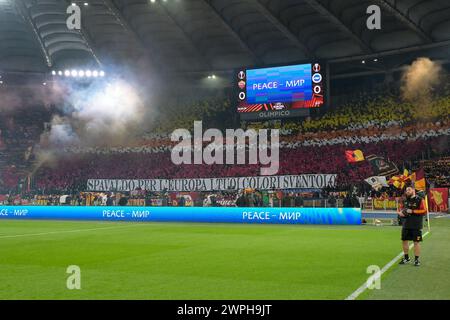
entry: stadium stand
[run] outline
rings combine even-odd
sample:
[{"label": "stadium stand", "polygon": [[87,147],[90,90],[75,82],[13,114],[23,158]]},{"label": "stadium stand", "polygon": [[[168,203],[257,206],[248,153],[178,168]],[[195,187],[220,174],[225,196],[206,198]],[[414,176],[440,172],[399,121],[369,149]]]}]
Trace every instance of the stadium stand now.
[{"label": "stadium stand", "polygon": [[[410,106],[400,103],[396,104],[392,98],[369,102],[363,106],[358,103],[345,105],[321,116],[307,119],[303,122],[285,122],[279,126],[281,134],[280,145],[281,149],[279,174],[326,173],[338,173],[338,190],[346,190],[353,184],[357,184],[372,174],[369,164],[348,165],[343,154],[348,149],[361,149],[366,154],[374,154],[383,156],[393,161],[400,167],[424,167],[429,181],[437,186],[449,184],[445,169],[449,158],[441,158],[439,167],[433,166],[433,157],[446,156],[450,126],[449,118],[450,110],[449,97],[433,101],[421,123],[417,122],[424,114],[412,112]],[[161,130],[160,133],[150,133],[143,136],[134,146],[96,147],[66,147],[62,153],[62,158],[54,162],[42,165],[33,175],[33,185],[36,191],[68,192],[72,190],[82,190],[89,178],[135,179],[140,178],[180,178],[242,176],[258,175],[259,165],[189,165],[175,166],[170,160],[170,151],[174,144],[169,138],[169,134]],[[42,118],[32,113],[26,116],[20,114],[18,118],[23,122],[2,123],[2,143],[10,156],[8,169],[3,171],[2,179],[4,191],[16,188],[20,178],[25,179],[23,166],[28,163],[28,170],[36,165],[37,160],[30,148],[38,141],[43,128],[38,128],[37,123],[42,122]],[[206,114],[213,120],[211,124],[218,124],[223,112],[229,110],[229,100],[221,101],[216,99],[184,108],[191,115],[188,119],[183,113],[169,112],[166,116],[167,129],[179,127],[192,127],[192,123]],[[246,126],[244,129],[268,127],[268,123]],[[438,145],[444,145],[444,150],[435,150]],[[21,147],[12,152],[17,145]]]},{"label": "stadium stand", "polygon": [[[448,167],[450,124],[450,81],[445,73],[422,103],[402,98],[402,76],[405,64],[424,56],[439,61],[437,65],[448,63],[448,17],[444,14],[448,8],[439,1],[433,1],[427,6],[404,4],[394,10],[381,9],[387,23],[381,31],[370,35],[364,23],[358,27],[351,22],[359,17],[355,6],[364,11],[368,1],[341,1],[332,5],[330,1],[282,2],[273,6],[270,1],[237,2],[241,10],[228,10],[234,5],[212,1],[194,1],[184,4],[192,14],[192,22],[177,14],[177,5],[172,3],[128,3],[124,1],[97,1],[92,5],[83,6],[85,32],[78,35],[65,29],[65,4],[52,1],[5,1],[1,5],[1,15],[10,22],[10,29],[20,36],[20,41],[10,41],[0,49],[2,71],[0,89],[3,95],[0,124],[0,194],[43,193],[65,193],[84,190],[88,178],[177,178],[254,176],[259,174],[260,165],[173,165],[170,160],[170,152],[175,144],[169,137],[173,130],[179,128],[191,129],[195,120],[202,120],[205,128],[280,129],[280,174],[338,173],[337,187],[327,192],[340,192],[358,184],[360,193],[367,194],[370,190],[362,181],[373,173],[368,163],[348,164],[344,156],[345,150],[360,149],[367,155],[374,154],[392,161],[401,169],[424,168],[428,184],[436,187],[449,185]],[[24,76],[27,80],[16,87],[25,87],[43,72],[47,73],[27,101],[42,100],[42,85],[56,92],[63,91],[54,76],[80,76],[79,68],[100,70],[104,66],[143,91],[150,91],[145,107],[154,111],[152,118],[153,124],[146,132],[123,143],[64,145],[47,154],[43,135],[48,132],[54,115],[70,117],[77,111],[64,100],[54,105],[47,103],[16,108],[21,93],[8,100],[15,77]],[[227,83],[236,68],[247,66],[269,66],[313,60],[325,60],[330,68],[331,104],[313,109],[305,118],[274,120],[240,121],[236,109],[233,84]],[[307,28],[294,17],[305,12],[317,23],[315,30]],[[414,21],[432,14],[435,23],[418,27]],[[254,19],[265,23],[247,25],[245,12],[254,12]],[[167,41],[163,43],[157,32],[166,29]],[[84,84],[69,85],[74,91],[86,89]],[[198,35],[193,20],[197,20],[204,33]],[[339,30],[332,40],[327,35],[330,30]],[[285,18],[282,13],[288,9],[293,15]],[[148,19],[133,20],[135,13]],[[13,52],[6,50],[12,46],[18,49]],[[106,23],[96,23],[100,16]],[[150,24],[155,16],[161,18]],[[413,18],[405,20],[405,13]]]}]

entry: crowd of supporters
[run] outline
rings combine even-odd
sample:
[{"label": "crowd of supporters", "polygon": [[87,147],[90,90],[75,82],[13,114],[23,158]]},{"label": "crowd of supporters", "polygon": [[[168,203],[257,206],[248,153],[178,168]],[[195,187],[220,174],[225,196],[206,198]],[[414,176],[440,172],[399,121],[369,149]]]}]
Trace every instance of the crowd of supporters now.
[{"label": "crowd of supporters", "polygon": [[[327,111],[327,113],[319,117],[310,117],[302,122],[294,121],[277,125],[284,134],[288,134],[323,131],[328,132],[335,130],[342,129],[353,130],[357,129],[378,128],[385,128],[394,125],[401,125],[411,123],[423,123],[441,121],[449,118],[450,112],[450,96],[435,98],[426,105],[417,106],[410,103],[402,102],[393,97],[386,97],[368,100],[362,98],[357,102],[349,103]],[[254,125],[255,128],[273,127],[273,124],[269,122],[261,122]]]},{"label": "crowd of supporters", "polygon": [[425,169],[425,177],[431,187],[450,187],[450,157],[444,157],[434,160],[425,160],[420,162],[419,166]]},{"label": "crowd of supporters", "polygon": [[[68,155],[63,156],[51,166],[43,166],[38,172],[35,178],[35,188],[42,190],[59,189],[66,190],[73,186],[84,187],[88,178],[109,179],[179,178],[199,178],[233,176],[253,176],[259,174],[260,165],[221,165],[217,164],[209,165],[176,165],[171,162],[169,153],[144,154],[138,153],[112,155],[108,154]],[[367,162],[349,164],[344,155],[348,146],[341,145],[316,147],[312,146],[291,149],[280,149],[279,175],[315,173],[338,173],[338,183],[342,188],[369,177],[372,169]],[[437,139],[433,139],[406,142],[398,141],[388,141],[381,144],[353,145],[351,147],[363,149],[366,154],[374,154],[387,157],[396,163],[403,163],[407,160],[416,158],[431,144],[440,143]]]},{"label": "crowd of supporters", "polygon": [[[243,129],[280,128],[280,174],[325,173],[338,173],[338,187],[344,189],[372,175],[372,170],[367,162],[348,164],[344,156],[346,149],[361,149],[365,155],[374,154],[393,161],[400,167],[414,168],[423,165],[428,179],[437,186],[449,184],[447,160],[437,167],[433,167],[434,161],[423,164],[417,161],[449,155],[450,117],[450,96],[434,100],[422,108],[399,102],[392,98],[377,99],[371,102],[348,104],[329,111],[321,116],[308,118],[303,121],[271,122],[244,125]],[[33,172],[32,188],[42,193],[66,190],[84,190],[88,178],[134,179],[214,177],[235,176],[253,176],[259,174],[260,165],[174,165],[170,158],[170,151],[174,145],[169,136],[171,130],[177,128],[192,128],[193,120],[204,120],[204,129],[211,127],[221,128],[229,124],[223,116],[233,109],[229,100],[213,99],[181,108],[169,107],[159,123],[158,128],[145,135],[138,141],[126,146],[96,147],[72,146],[59,150],[55,162],[29,165],[29,172]],[[25,123],[0,121],[0,154],[11,154],[12,146],[20,146],[16,161],[3,164],[0,176],[0,189],[9,191],[22,181],[22,187],[31,181],[20,180],[21,169],[16,164],[34,160],[31,147],[37,142],[42,129],[33,122],[27,123],[27,119],[39,119],[38,115],[27,116],[22,114],[16,118]]]},{"label": "crowd of supporters", "polygon": [[48,109],[41,107],[35,107],[28,109],[22,109],[6,111],[2,111],[0,118],[0,190],[13,188],[20,184],[20,178],[26,175],[34,159],[33,148],[39,142],[39,138],[44,128],[44,123],[49,120],[50,112]]},{"label": "crowd of supporters", "polygon": [[355,192],[330,192],[323,190],[296,192],[289,190],[282,191],[278,190],[263,191],[246,189],[241,191],[231,190],[188,193],[166,192],[152,192],[140,190],[129,192],[78,192],[67,194],[63,192],[43,194],[29,193],[18,195],[0,195],[0,205],[10,205],[81,206],[174,206],[183,207],[187,206],[212,207],[293,207],[361,207],[362,201]]},{"label": "crowd of supporters", "polygon": [[160,113],[157,117],[156,125],[147,136],[148,137],[153,138],[159,135],[166,137],[167,133],[179,128],[191,128],[194,121],[204,120],[210,127],[219,128],[226,128],[232,126],[233,121],[230,118],[235,112],[230,99],[221,97],[219,98],[211,98],[198,101],[194,101],[190,103],[170,104],[164,107],[164,112]]}]

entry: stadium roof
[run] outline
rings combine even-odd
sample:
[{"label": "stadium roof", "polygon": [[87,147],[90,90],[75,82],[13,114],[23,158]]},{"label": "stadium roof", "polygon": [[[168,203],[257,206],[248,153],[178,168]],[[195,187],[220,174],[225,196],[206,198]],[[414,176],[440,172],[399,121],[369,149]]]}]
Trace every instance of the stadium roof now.
[{"label": "stadium roof", "polygon": [[[450,2],[446,0],[227,0],[93,0],[76,1],[55,0],[0,0],[0,70],[24,72],[47,72],[53,69],[77,66],[96,66],[104,64],[125,64],[132,61],[146,63],[164,67],[177,72],[201,72],[211,70],[225,70],[246,65],[266,65],[319,59],[334,60],[355,56],[374,55],[389,51],[442,46],[450,46]],[[81,7],[82,27],[80,31],[70,31],[66,26],[67,8],[73,1]],[[381,30],[367,30],[367,7],[375,3],[381,8],[382,20]]]}]

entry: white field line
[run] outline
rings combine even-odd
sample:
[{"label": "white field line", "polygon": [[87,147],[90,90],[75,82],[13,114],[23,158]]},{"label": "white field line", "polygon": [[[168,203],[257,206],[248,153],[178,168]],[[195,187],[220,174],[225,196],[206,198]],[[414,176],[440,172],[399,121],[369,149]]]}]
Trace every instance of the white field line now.
[{"label": "white field line", "polygon": [[14,238],[32,236],[41,236],[55,234],[74,233],[92,231],[102,230],[113,229],[125,228],[133,226],[144,225],[146,224],[131,224],[133,225],[120,226],[110,227],[96,228],[92,228],[69,230],[56,231],[39,233],[17,234],[19,235],[8,235],[0,236],[0,239],[10,238]]},{"label": "white field line", "polygon": [[[382,274],[384,273],[391,267],[404,255],[403,251],[402,251],[394,258],[383,267],[380,272],[375,274],[370,277],[372,281],[367,281],[367,280],[356,290],[345,299],[346,300],[354,300],[368,288],[368,283],[370,284],[371,283],[379,278],[381,278]],[[423,237],[427,236],[429,233],[427,230],[423,236]],[[410,251],[414,245],[412,243],[409,247]]]}]

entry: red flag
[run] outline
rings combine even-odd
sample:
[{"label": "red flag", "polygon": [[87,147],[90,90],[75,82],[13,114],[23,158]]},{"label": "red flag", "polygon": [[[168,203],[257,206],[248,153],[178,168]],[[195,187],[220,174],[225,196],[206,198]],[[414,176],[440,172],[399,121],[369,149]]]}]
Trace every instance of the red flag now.
[{"label": "red flag", "polygon": [[346,158],[349,163],[364,161],[364,156],[361,150],[346,150],[345,153]]},{"label": "red flag", "polygon": [[411,179],[414,183],[414,187],[416,190],[423,191],[426,189],[426,185],[425,176],[423,168],[417,171],[412,175]]}]

